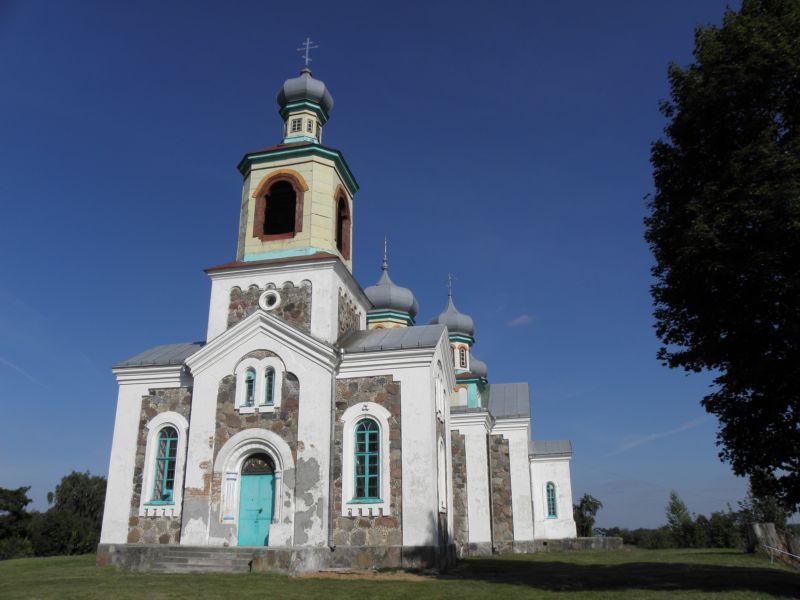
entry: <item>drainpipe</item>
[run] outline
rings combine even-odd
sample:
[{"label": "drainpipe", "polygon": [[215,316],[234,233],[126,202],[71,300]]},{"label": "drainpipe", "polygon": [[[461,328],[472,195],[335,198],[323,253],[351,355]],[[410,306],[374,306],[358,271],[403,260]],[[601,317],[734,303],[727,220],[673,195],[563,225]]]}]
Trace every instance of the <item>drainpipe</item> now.
[{"label": "drainpipe", "polygon": [[[334,519],[334,499],[335,491],[333,485],[334,470],[335,450],[336,399],[336,373],[333,372],[331,382],[331,398],[330,421],[330,442],[329,465],[329,479],[328,484],[329,488],[328,497],[328,546],[332,553],[336,547],[333,541]],[[337,371],[345,350],[339,348],[338,352],[339,360],[336,366]]]},{"label": "drainpipe", "polygon": [[487,432],[486,440],[487,438],[487,462],[489,485],[489,497],[490,527],[490,541],[492,553],[496,553],[497,549],[495,545],[494,530],[493,494],[492,468],[491,461],[491,433]]}]

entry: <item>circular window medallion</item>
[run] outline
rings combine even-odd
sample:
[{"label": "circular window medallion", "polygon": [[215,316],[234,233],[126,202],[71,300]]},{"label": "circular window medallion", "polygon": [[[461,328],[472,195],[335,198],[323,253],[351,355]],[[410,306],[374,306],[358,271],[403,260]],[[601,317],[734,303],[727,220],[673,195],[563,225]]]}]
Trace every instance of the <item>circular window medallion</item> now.
[{"label": "circular window medallion", "polygon": [[259,305],[263,310],[268,311],[273,310],[278,307],[281,301],[280,294],[275,290],[267,290],[261,294],[258,301]]}]

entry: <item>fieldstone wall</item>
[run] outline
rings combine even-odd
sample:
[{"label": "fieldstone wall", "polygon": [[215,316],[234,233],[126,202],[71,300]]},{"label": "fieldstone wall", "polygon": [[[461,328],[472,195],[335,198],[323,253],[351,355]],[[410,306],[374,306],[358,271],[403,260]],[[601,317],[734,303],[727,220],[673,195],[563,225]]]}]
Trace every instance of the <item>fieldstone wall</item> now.
[{"label": "fieldstone wall", "polygon": [[238,287],[233,287],[230,292],[230,299],[227,322],[227,329],[232,327],[259,309],[258,301],[261,294],[268,289],[277,289],[281,297],[281,303],[270,313],[294,325],[306,333],[310,333],[311,317],[311,283],[304,280],[299,287],[290,282],[285,282],[281,288],[270,286],[263,288],[254,285],[245,290]]},{"label": "fieldstone wall", "polygon": [[354,301],[345,295],[340,290],[338,300],[338,336],[337,340],[341,339],[349,333],[360,329],[360,321],[361,315],[356,306]]},{"label": "fieldstone wall", "polygon": [[459,556],[463,555],[463,549],[469,542],[468,513],[466,460],[465,435],[453,431],[451,435],[451,451],[453,490],[454,534],[454,541]]},{"label": "fieldstone wall", "polygon": [[[332,483],[333,503],[333,543],[337,546],[402,546],[402,458],[401,425],[401,387],[399,382],[394,382],[391,376],[373,376],[369,377],[341,379],[336,381],[336,409],[333,448],[333,467],[334,479]],[[386,408],[391,414],[389,419],[390,459],[390,515],[373,517],[357,516],[342,516],[342,496],[343,424],[340,418],[349,407],[363,402],[373,402]]]},{"label": "fieldstone wall", "polygon": [[499,553],[512,552],[510,545],[513,541],[513,515],[509,449],[509,441],[501,435],[490,435],[489,440],[491,488],[491,498],[493,525],[493,543]]},{"label": "fieldstone wall", "polygon": [[[280,435],[287,443],[291,449],[293,456],[296,460],[299,402],[299,380],[292,372],[284,372],[281,394],[281,405],[273,412],[262,412],[246,414],[240,414],[235,407],[236,382],[234,374],[222,378],[218,388],[217,411],[214,456],[214,461],[219,451],[232,436],[245,429],[254,428],[268,429]],[[250,358],[261,359],[269,356],[276,357],[275,353],[265,350],[258,350],[246,354],[242,359]]]},{"label": "fieldstone wall", "polygon": [[[178,544],[180,539],[181,523],[180,517],[149,517],[139,516],[142,494],[149,494],[147,490],[142,491],[144,469],[153,467],[144,465],[148,431],[146,425],[158,414],[169,411],[178,413],[190,420],[192,389],[188,387],[167,389],[151,389],[149,395],[143,397],[140,415],[134,471],[133,488],[127,542],[133,544]],[[175,480],[175,486],[182,486],[184,482]]]}]

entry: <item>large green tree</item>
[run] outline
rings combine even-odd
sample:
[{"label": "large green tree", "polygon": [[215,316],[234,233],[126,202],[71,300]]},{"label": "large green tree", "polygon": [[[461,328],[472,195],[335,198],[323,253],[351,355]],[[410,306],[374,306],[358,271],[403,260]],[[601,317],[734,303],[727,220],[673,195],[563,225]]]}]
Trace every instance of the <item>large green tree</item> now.
[{"label": "large green tree", "polygon": [[715,387],[701,400],[704,408],[718,417],[720,457],[730,463],[735,473],[748,478],[765,493],[775,493],[788,508],[800,508],[800,0],[743,0],[740,11],[727,10],[721,26],[700,27],[695,32],[694,62],[687,67],[669,66],[670,97],[660,108],[668,120],[664,137],[652,145],[655,191],[651,199],[646,236],[655,257],[653,294],[657,333],[664,344],[658,356],[671,367],[696,372],[707,370],[715,375]]},{"label": "large green tree", "polygon": [[581,498],[578,504],[573,505],[573,516],[576,523],[577,535],[580,537],[591,537],[593,534],[593,529],[596,517],[599,511],[603,506],[602,502],[586,492]]}]

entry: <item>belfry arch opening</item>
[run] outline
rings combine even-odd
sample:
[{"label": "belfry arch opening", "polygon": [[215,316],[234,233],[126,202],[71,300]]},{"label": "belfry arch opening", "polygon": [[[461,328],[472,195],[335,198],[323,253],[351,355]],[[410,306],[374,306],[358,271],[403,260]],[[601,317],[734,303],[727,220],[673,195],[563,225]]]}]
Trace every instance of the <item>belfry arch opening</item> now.
[{"label": "belfry arch opening", "polygon": [[297,203],[297,194],[293,186],[287,181],[278,181],[271,186],[266,194],[263,224],[263,235],[293,234],[295,230]]},{"label": "belfry arch opening", "polygon": [[347,200],[343,195],[338,197],[336,215],[336,228],[335,235],[336,247],[345,259],[350,259],[350,237],[351,223]]}]

